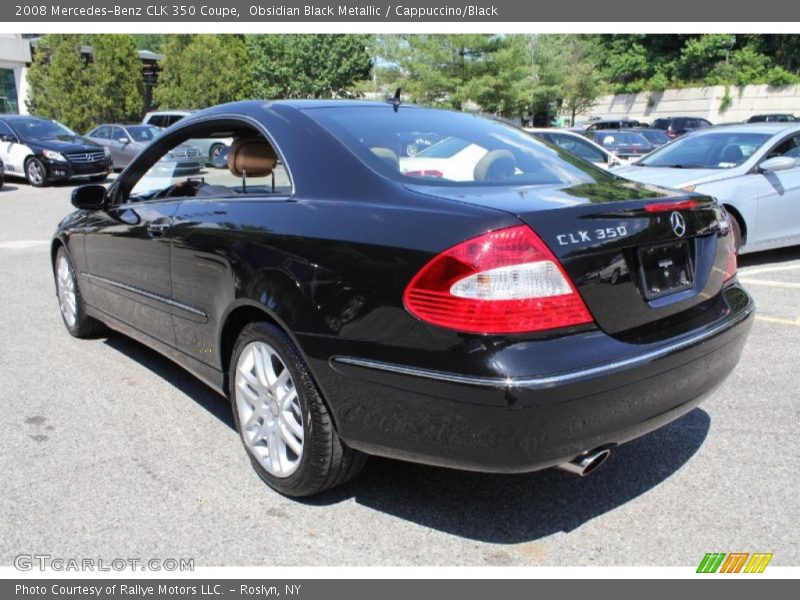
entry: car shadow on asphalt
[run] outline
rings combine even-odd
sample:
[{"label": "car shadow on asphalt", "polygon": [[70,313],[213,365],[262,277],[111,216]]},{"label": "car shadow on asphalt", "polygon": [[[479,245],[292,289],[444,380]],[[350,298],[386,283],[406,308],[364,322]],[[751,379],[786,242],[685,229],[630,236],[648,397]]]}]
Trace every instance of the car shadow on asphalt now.
[{"label": "car shadow on asphalt", "polygon": [[[326,506],[352,500],[361,505],[413,523],[465,538],[500,544],[515,544],[533,541],[560,532],[569,532],[651,490],[673,475],[698,451],[708,434],[711,419],[704,410],[695,409],[678,420],[650,434],[615,448],[607,462],[590,476],[582,478],[554,469],[528,474],[506,475],[474,473],[374,457],[370,458],[361,474],[349,484],[314,497],[295,501],[314,506]],[[120,334],[112,333],[103,343],[142,365],[192,399],[229,428],[236,429],[229,403],[182,368],[153,350]],[[274,493],[265,487],[264,494]]]},{"label": "car shadow on asphalt", "polygon": [[17,190],[19,188],[16,186],[5,183],[0,188],[0,193],[12,192]]},{"label": "car shadow on asphalt", "polygon": [[695,409],[680,419],[650,434],[616,448],[606,463],[588,477],[582,478],[554,469],[529,474],[499,475],[472,473],[375,458],[370,459],[361,475],[347,486],[302,502],[322,506],[352,499],[362,505],[426,527],[473,540],[502,544],[515,544],[533,541],[561,532],[569,532],[651,490],[677,472],[700,448],[709,431],[710,417],[704,410]]},{"label": "car shadow on asphalt", "polygon": [[121,334],[113,332],[103,342],[108,346],[140,364],[192,399],[203,408],[227,426],[235,430],[235,425],[230,405],[224,397],[218,394],[188,372],[166,357],[136,341]]},{"label": "car shadow on asphalt", "polygon": [[796,260],[800,260],[800,246],[793,246],[774,250],[742,255],[738,257],[738,267],[748,267],[782,263]]}]

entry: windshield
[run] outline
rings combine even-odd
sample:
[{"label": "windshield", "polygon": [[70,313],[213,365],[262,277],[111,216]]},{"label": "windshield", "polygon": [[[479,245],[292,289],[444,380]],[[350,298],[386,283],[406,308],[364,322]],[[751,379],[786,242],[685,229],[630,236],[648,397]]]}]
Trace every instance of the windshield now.
[{"label": "windshield", "polygon": [[639,162],[639,166],[660,167],[722,169],[731,168],[741,165],[771,137],[769,134],[757,133],[714,132],[682,137],[672,143],[657,150]]},{"label": "windshield", "polygon": [[157,127],[149,125],[137,125],[135,126],[128,126],[127,130],[132,139],[136,142],[148,143],[160,135],[162,130]]},{"label": "windshield", "polygon": [[21,118],[12,120],[11,124],[19,136],[24,139],[38,139],[64,137],[73,137],[77,134],[65,126],[53,120],[40,119],[36,118]]},{"label": "windshield", "polygon": [[660,145],[668,143],[670,139],[665,132],[659,129],[650,130],[639,132],[639,134],[646,138],[650,143]]},{"label": "windshield", "polygon": [[[615,178],[611,175],[566,152],[539,142],[523,131],[502,123],[466,113],[402,106],[395,112],[390,105],[377,104],[373,106],[309,108],[304,111],[327,129],[367,165],[388,177],[406,182],[424,182],[429,185],[575,185]],[[424,131],[442,139],[413,156],[404,156],[402,144],[412,132]]]}]

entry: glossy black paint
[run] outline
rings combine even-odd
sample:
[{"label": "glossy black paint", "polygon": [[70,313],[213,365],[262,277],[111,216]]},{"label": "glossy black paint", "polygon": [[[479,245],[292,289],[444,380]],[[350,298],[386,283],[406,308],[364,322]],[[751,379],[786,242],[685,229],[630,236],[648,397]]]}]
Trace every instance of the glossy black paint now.
[{"label": "glossy black paint", "polygon": [[[50,183],[91,176],[98,177],[109,173],[112,168],[111,158],[104,155],[99,160],[89,162],[75,161],[69,155],[88,153],[104,152],[102,147],[87,138],[80,136],[61,136],[45,138],[28,137],[16,124],[18,120],[28,120],[36,118],[31,116],[4,115],[1,120],[11,128],[16,135],[17,143],[29,147],[30,155],[38,159],[46,166],[46,181]],[[44,151],[52,151],[60,153],[65,156],[66,160],[54,160],[47,156]]]},{"label": "glossy black paint", "polygon": [[[439,187],[388,179],[369,168],[313,119],[305,109],[338,105],[336,101],[239,103],[212,108],[181,120],[135,160],[111,187],[106,210],[77,210],[60,223],[52,248],[67,247],[91,315],[157,349],[224,394],[229,353],[238,332],[247,321],[269,319],[287,331],[305,357],[345,442],[366,452],[464,468],[499,471],[523,471],[550,466],[588,449],[620,443],[677,418],[724,378],[737,362],[754,313],[751,300],[733,279],[723,285],[729,232],[719,224],[723,214],[712,200],[700,197],[699,207],[682,211],[697,268],[693,289],[648,302],[637,275],[637,247],[676,238],[665,213],[646,213],[643,205],[687,195],[624,181],[564,153],[562,157],[593,173],[596,183],[567,188]],[[403,308],[403,290],[420,268],[439,252],[480,233],[524,223],[529,224],[558,256],[594,316],[596,324],[533,334],[490,336],[460,333],[424,324]],[[146,202],[126,202],[128,190],[146,167],[145,160],[194,127],[212,122],[256,128],[273,143],[292,176],[292,193],[242,198],[175,198]],[[370,110],[393,110],[374,103],[346,103]],[[598,232],[623,227],[626,234],[600,238]]]}]

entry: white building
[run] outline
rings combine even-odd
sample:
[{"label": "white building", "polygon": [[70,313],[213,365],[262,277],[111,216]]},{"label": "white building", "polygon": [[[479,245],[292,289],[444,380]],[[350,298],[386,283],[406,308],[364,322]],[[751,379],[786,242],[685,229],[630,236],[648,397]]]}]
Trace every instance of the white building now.
[{"label": "white building", "polygon": [[31,51],[29,41],[18,34],[0,34],[0,113],[16,113],[27,114],[27,108],[24,101],[27,95],[26,73],[31,60]]}]

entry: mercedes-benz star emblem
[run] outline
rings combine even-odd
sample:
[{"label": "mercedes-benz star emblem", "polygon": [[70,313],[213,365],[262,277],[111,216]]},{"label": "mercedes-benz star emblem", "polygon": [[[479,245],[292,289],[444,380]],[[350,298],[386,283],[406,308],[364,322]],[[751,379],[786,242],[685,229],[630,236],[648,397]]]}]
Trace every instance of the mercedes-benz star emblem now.
[{"label": "mercedes-benz star emblem", "polygon": [[686,231],[686,227],[684,219],[681,214],[676,211],[673,211],[670,216],[670,222],[672,226],[673,230],[677,237],[682,237]]}]

